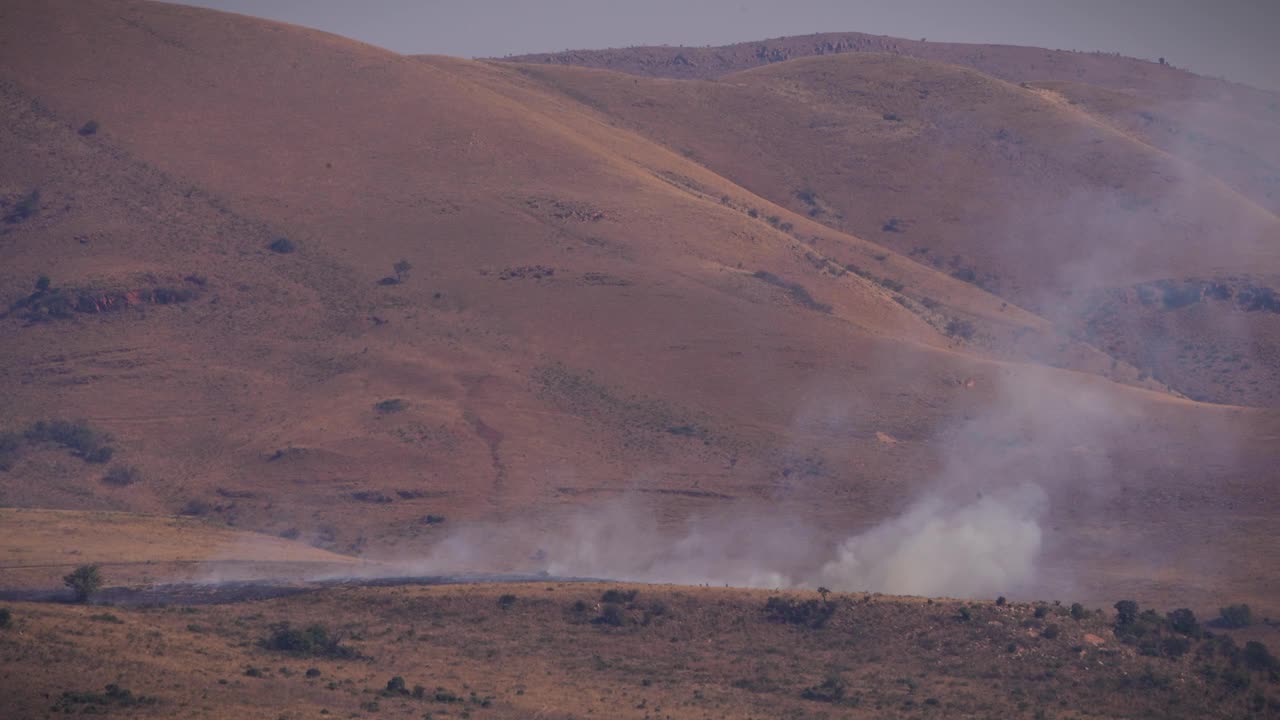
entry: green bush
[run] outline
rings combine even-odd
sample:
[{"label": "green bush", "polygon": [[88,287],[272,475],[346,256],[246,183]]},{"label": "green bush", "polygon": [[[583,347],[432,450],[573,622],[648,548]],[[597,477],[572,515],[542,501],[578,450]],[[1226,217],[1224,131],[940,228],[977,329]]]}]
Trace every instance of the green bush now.
[{"label": "green bush", "polygon": [[103,581],[98,564],[80,566],[63,578],[64,584],[73,591],[76,602],[85,603],[102,587]]},{"label": "green bush", "polygon": [[82,136],[89,136],[95,134],[99,128],[99,125],[97,121],[91,119],[82,125],[77,132]]},{"label": "green bush", "polygon": [[287,621],[272,626],[270,635],[259,641],[260,646],[266,649],[301,656],[311,656],[337,658],[353,658],[359,656],[354,650],[341,644],[340,639],[330,633],[326,627],[320,624],[313,624],[301,629],[293,627]]},{"label": "green bush", "polygon": [[1244,647],[1242,658],[1246,666],[1252,671],[1266,671],[1280,669],[1280,664],[1264,644],[1258,641],[1248,641]]},{"label": "green bush", "polygon": [[1253,622],[1252,612],[1250,606],[1246,604],[1239,604],[1220,608],[1220,616],[1214,624],[1228,628],[1241,628],[1250,626]]},{"label": "green bush", "polygon": [[0,608],[0,629],[9,628],[12,623],[12,611],[8,608]]},{"label": "green bush", "polygon": [[1088,618],[1090,613],[1085,609],[1081,603],[1076,602],[1071,605],[1070,610],[1070,614],[1072,618],[1078,621]]},{"label": "green bush", "polygon": [[517,601],[517,597],[513,594],[503,594],[498,599],[498,606],[503,610],[509,610]]},{"label": "green bush", "polygon": [[296,246],[292,241],[285,237],[278,237],[268,244],[268,249],[279,254],[287,254],[292,253],[296,250]]}]

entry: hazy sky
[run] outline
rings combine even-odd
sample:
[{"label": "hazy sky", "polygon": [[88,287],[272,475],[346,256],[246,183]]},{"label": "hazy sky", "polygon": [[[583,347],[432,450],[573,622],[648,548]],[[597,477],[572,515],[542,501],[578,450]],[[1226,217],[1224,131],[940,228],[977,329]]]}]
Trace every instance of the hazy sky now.
[{"label": "hazy sky", "polygon": [[1102,50],[1151,59],[1163,56],[1178,67],[1280,90],[1280,0],[788,0],[364,0],[185,0],[186,3],[275,19],[333,32],[404,53],[428,53],[475,57],[575,49],[665,44],[712,45],[814,32],[855,31],[934,40],[1032,45],[1057,49]]}]

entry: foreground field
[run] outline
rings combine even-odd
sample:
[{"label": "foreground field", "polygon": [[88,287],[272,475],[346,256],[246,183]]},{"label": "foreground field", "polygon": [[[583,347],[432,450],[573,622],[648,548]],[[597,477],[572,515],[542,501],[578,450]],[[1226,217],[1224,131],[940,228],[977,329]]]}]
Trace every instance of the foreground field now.
[{"label": "foreground field", "polygon": [[1269,625],[1209,633],[1147,613],[1120,630],[1130,641],[1118,641],[1113,613],[1055,604],[940,601],[857,594],[792,594],[667,586],[619,586],[547,582],[510,585],[338,589],[261,602],[204,607],[115,608],[13,603],[8,627],[0,630],[0,691],[12,719],[105,711],[117,716],[211,718],[413,717],[542,718],[1187,717],[1272,717],[1280,715],[1276,660],[1249,640],[1276,631]]}]

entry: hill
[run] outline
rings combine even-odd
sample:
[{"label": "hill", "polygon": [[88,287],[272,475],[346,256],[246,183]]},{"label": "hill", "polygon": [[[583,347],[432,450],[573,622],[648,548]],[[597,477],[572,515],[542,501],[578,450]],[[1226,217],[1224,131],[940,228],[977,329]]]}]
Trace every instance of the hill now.
[{"label": "hill", "polygon": [[[895,54],[852,52],[779,62],[712,81],[641,80],[621,74],[556,66],[520,65],[531,76],[766,197],[826,225],[875,241],[1046,316],[1064,332],[1141,369],[1190,397],[1217,402],[1271,406],[1276,400],[1276,315],[1273,311],[1280,219],[1256,200],[1271,202],[1270,191],[1258,178],[1272,172],[1271,158],[1243,164],[1214,149],[1170,154],[1165,147],[1182,141],[1125,125],[1123,113],[1154,106],[1134,98],[1122,112],[1113,105],[1132,95],[1079,84],[1009,84],[979,72]],[[1199,107],[1218,107],[1203,98],[1171,112],[1200,117],[1198,128],[1217,124],[1224,135],[1232,125],[1205,118]],[[1264,146],[1280,129],[1272,122],[1237,137],[1236,143]],[[1085,89],[1112,102],[1084,104]]]},{"label": "hill", "polygon": [[[1,500],[9,506],[175,514],[312,543],[325,550],[410,563],[418,569],[523,569],[666,580],[829,586],[924,594],[1072,594],[1092,602],[1123,595],[1163,604],[1249,601],[1268,609],[1276,597],[1269,529],[1280,508],[1269,484],[1280,420],[1272,409],[1198,403],[1057,316],[1057,295],[1077,248],[1052,245],[1011,259],[962,226],[1003,201],[994,194],[915,193],[873,212],[834,183],[807,202],[784,149],[813,161],[834,155],[820,127],[796,127],[793,105],[829,118],[833,131],[892,170],[871,185],[884,203],[883,183],[919,183],[935,145],[954,137],[955,155],[939,166],[954,185],[977,157],[969,146],[1007,115],[1028,152],[1065,165],[1053,183],[1002,175],[1005,191],[1032,205],[1111,176],[1107,156],[1138,199],[1177,162],[1045,94],[948,66],[878,56],[783,63],[708,85],[436,57],[410,58],[305,29],[195,9],[135,1],[19,1],[0,8],[4,216],[0,289],[10,308],[0,323]],[[1229,273],[1273,273],[1272,215],[1213,179],[1189,172],[1184,188],[1207,199],[1203,218],[1162,198],[1127,251],[1159,253],[1168,273],[1127,265],[1101,288],[1110,292],[1200,268],[1207,245],[1182,235],[1158,244],[1149,234],[1207,219],[1238,224],[1218,262]],[[936,111],[907,83],[883,96],[902,103],[898,121],[820,88],[822,72],[865,86],[894,76],[936,85]],[[634,103],[708,100],[682,116],[692,153],[603,96],[629,81]],[[980,208],[927,242],[949,243],[923,254],[904,237],[972,203]],[[720,144],[707,113],[741,110],[740,138]],[[1006,174],[1012,165],[992,147],[979,170]],[[1011,290],[968,281],[998,265]],[[1084,132],[1080,144],[1057,148],[1055,132]],[[968,118],[949,136],[935,131],[947,117]],[[756,144],[766,155],[734,157],[733,149]],[[1078,212],[1028,214],[1065,223]],[[1097,140],[1103,159],[1075,156]],[[906,232],[882,231],[895,215]]]}]

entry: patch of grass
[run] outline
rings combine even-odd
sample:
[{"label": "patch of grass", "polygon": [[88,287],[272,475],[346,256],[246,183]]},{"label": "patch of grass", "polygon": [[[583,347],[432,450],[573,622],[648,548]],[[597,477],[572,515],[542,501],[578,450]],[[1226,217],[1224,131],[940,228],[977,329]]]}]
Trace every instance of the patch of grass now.
[{"label": "patch of grass", "polygon": [[111,467],[101,480],[105,483],[116,486],[127,486],[138,482],[141,478],[141,473],[135,466],[120,464],[116,464]]}]

